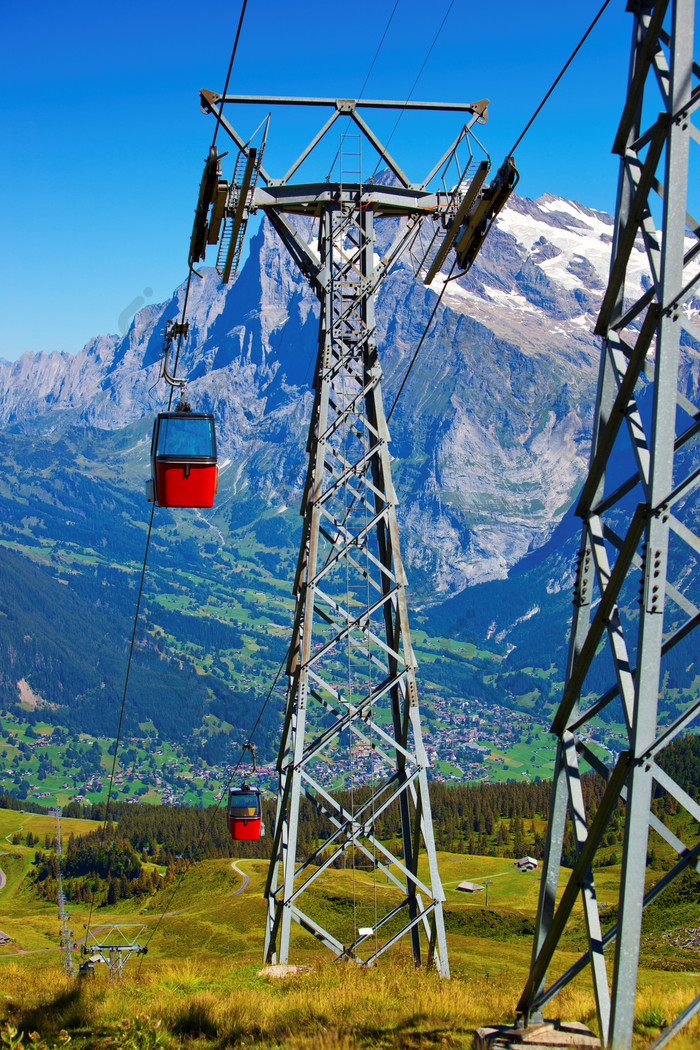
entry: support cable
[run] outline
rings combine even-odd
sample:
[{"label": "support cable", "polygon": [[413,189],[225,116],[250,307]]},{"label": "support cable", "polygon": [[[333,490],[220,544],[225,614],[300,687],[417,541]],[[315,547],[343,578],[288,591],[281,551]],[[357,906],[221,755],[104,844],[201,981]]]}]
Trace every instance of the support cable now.
[{"label": "support cable", "polygon": [[[358,102],[362,98],[371,74],[375,65],[400,0],[395,0],[395,4],[387,22],[366,76],[359,94],[357,98]],[[329,170],[328,179],[330,179],[334,166],[340,155],[340,149],[338,149],[332,162]],[[345,127],[349,126],[349,118]]]},{"label": "support cable", "polygon": [[[156,502],[152,504],[147,536],[129,652],[122,699],[115,743],[115,747],[100,843],[102,849],[109,816],[109,808],[113,790],[131,666],[142,597],[147,560],[152,532]],[[233,67],[244,17],[248,0],[243,0],[233,47],[225,81],[223,96],[225,97]],[[190,264],[181,314],[181,326],[185,322],[193,272],[197,273]],[[173,371],[173,379],[176,375],[184,335],[179,332]],[[223,100],[218,113],[211,146],[215,145],[223,107]],[[86,929],[89,934],[94,904],[93,892]],[[253,733],[257,727],[272,690],[271,690],[262,708],[254,727]],[[168,412],[171,408],[174,389],[171,385],[168,402]],[[227,788],[243,758],[243,752],[227,784]],[[278,672],[272,687],[276,684],[280,671]]]},{"label": "support cable", "polygon": [[[212,826],[224,798],[239,768],[246,750],[251,744],[256,731],[282,671],[286,664],[289,653],[288,648],[277,671],[272,684],[266,696],[259,713],[246,742],[242,747],[240,756],[222,790],[221,795],[208,822],[199,837],[192,852],[196,853],[197,849]],[[145,947],[149,945],[157,931],[193,862],[191,858],[187,863],[176,885],[166,903],[155,925],[146,942]],[[139,973],[143,960],[142,956],[137,973]]]},{"label": "support cable", "polygon": [[[215,145],[222,116],[223,107],[237,51],[238,44],[247,5],[247,0],[243,0],[233,47],[226,76],[221,103],[219,107],[211,144],[212,149]],[[193,272],[201,277],[190,263],[181,318],[181,322],[184,323],[186,314]],[[177,368],[183,336],[179,334],[173,371],[173,377],[177,372]],[[171,389],[168,407],[170,410],[174,388]]]},{"label": "support cable", "polygon": [[[537,108],[510,150],[507,156],[512,156],[566,72],[611,1],[604,0],[604,2]],[[390,420],[423,344],[441,301],[448,283],[452,276],[456,263],[456,259],[444,283],[418,344],[387,417],[387,423]],[[409,100],[452,7],[451,2],[446,13],[411,89],[407,101]],[[402,110],[387,143],[390,142],[404,110]],[[372,177],[377,173],[378,163]]]},{"label": "support cable", "polygon": [[564,75],[586,40],[609,4],[611,0],[605,0],[598,12],[551,86],[507,155],[512,156],[526,134]]},{"label": "support cable", "polygon": [[[141,601],[142,597],[148,553],[152,531],[155,507],[155,503],[151,506],[151,511],[136,607],[128,658],[123,693],[115,742],[115,746],[107,799],[105,807],[105,812],[100,841],[100,849],[102,849],[107,826],[109,819],[109,808],[113,791],[126,700]],[[94,891],[92,894],[88,922],[86,928],[86,944],[89,933],[94,905]]]},{"label": "support cable", "polygon": [[[507,155],[512,156],[566,72],[586,40],[610,3],[610,0],[604,0],[604,2],[593,20],[562,68],[558,75]],[[426,337],[449,281],[452,277],[456,263],[456,259],[444,283],[438,298],[415,351],[387,417],[387,422],[389,422]],[[438,35],[449,13],[449,8],[439,29]],[[434,45],[437,39],[436,35],[430,50]]]},{"label": "support cable", "polygon": [[233,47],[226,77],[223,93],[217,114],[217,118],[211,145],[215,146],[222,115],[223,107],[237,50],[240,35],[247,4],[247,0],[243,0]]},{"label": "support cable", "polygon": [[[131,639],[121,706],[115,743],[115,748],[110,779],[100,846],[104,844],[104,836],[109,818],[109,807],[113,790],[128,686],[143,589],[156,503],[152,504],[149,523]],[[181,314],[181,325],[185,321],[192,279],[193,267],[190,265]],[[244,0],[233,50],[226,80],[225,94],[232,68],[247,0]],[[179,333],[173,369],[173,378],[177,375],[178,366],[183,336]],[[88,934],[90,928],[94,903],[94,893],[92,897],[87,927]],[[168,402],[168,411],[171,409],[174,389],[171,385]],[[218,128],[218,120],[214,135],[214,141]]]},{"label": "support cable", "polygon": [[[410,100],[427,63],[437,42],[439,36],[449,15],[454,4],[454,0],[451,0],[421,66],[415,78],[403,107],[400,111],[393,128],[387,140],[385,148],[388,150],[389,145],[405,112],[406,105]],[[370,179],[371,182],[378,170],[381,162],[380,157]]]},{"label": "support cable", "polygon": [[[104,838],[109,818],[109,808],[113,791],[120,742],[133,653],[143,591],[149,549],[153,526],[155,507],[155,501],[151,507],[151,512],[149,522],[133,626],[128,658],[121,706],[115,742],[115,748],[110,778],[104,818],[100,840],[100,850],[104,844]],[[185,319],[189,296],[193,269],[190,267],[186,286],[181,318],[183,324]],[[179,334],[172,376],[176,376],[183,335]],[[86,941],[89,934],[94,906],[94,891],[91,898],[88,922],[86,926]],[[171,407],[174,389],[171,385],[168,403],[168,411]]]},{"label": "support cable", "polygon": [[430,328],[438,308],[442,300],[447,285],[451,278],[457,263],[456,257],[449,274],[445,279],[441,290],[428,320],[412,358],[387,417],[387,423],[389,422],[398,402]]},{"label": "support cable", "polygon": [[390,15],[367,73],[358,97],[358,100],[362,98],[366,87],[380,52],[386,36],[397,9],[400,0],[395,0],[394,6]]}]

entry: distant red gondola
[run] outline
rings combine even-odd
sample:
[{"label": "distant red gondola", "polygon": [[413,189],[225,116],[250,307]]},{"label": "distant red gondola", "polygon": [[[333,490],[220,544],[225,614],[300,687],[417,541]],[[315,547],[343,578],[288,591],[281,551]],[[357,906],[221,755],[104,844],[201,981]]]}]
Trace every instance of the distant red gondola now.
[{"label": "distant red gondola", "polygon": [[259,840],[262,835],[262,796],[259,790],[250,788],[245,783],[241,788],[231,789],[229,793],[227,812],[227,816],[231,837],[235,840]]},{"label": "distant red gondola", "polygon": [[187,408],[159,414],[154,423],[151,451],[152,476],[148,488],[148,499],[163,507],[177,507],[204,508],[211,507],[218,487],[218,474],[214,420],[212,415],[193,413]]}]

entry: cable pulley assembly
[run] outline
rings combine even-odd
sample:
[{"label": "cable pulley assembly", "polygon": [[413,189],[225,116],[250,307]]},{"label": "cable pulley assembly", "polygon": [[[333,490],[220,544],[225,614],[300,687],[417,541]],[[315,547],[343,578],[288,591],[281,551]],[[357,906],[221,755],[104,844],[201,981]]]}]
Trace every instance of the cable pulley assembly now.
[{"label": "cable pulley assembly", "polygon": [[[249,216],[256,211],[255,194],[267,137],[270,119],[269,113],[246,143],[236,138],[239,150],[231,183],[221,178],[220,160],[227,154],[217,155],[216,147],[212,145],[203,173],[191,242],[190,265],[204,259],[207,244],[219,244],[216,267],[223,283],[227,283],[237,274]],[[203,112],[217,112],[220,120],[225,96],[203,89],[200,93]],[[262,135],[259,147],[250,146],[262,127]]]},{"label": "cable pulley assembly", "polygon": [[216,244],[219,239],[221,226],[229,192],[229,182],[221,178],[220,158],[216,146],[211,146],[202,176],[190,243],[189,258],[189,266],[204,259],[207,244]]},{"label": "cable pulley assembly", "polygon": [[504,161],[491,184],[479,192],[457,233],[456,240],[456,251],[458,267],[465,272],[469,270],[496,218],[508,200],[519,178],[513,157],[509,156]]},{"label": "cable pulley assembly", "polygon": [[481,162],[460,202],[456,201],[461,187],[456,187],[452,197],[453,205],[445,214],[447,229],[441,244],[424,278],[424,283],[429,286],[440,271],[447,258],[450,249],[454,246],[456,255],[456,267],[463,273],[467,273],[476,258],[497,216],[507,202],[519,178],[513,157],[508,155],[490,185],[484,185],[489,169],[489,160]]}]

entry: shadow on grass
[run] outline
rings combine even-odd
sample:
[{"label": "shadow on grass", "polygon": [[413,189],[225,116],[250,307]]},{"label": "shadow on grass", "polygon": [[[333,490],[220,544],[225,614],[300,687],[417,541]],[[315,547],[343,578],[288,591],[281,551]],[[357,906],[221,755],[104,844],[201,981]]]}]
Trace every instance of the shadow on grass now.
[{"label": "shadow on grass", "polygon": [[8,1010],[9,1018],[19,1030],[27,1033],[36,1031],[41,1035],[57,1032],[61,1029],[89,1028],[92,1024],[94,1012],[94,1000],[81,985],[77,984],[67,990],[61,992],[52,999],[32,1007],[12,1007]]},{"label": "shadow on grass", "polygon": [[216,1038],[218,1034],[218,1026],[212,1014],[211,1004],[195,997],[177,1009],[168,1024],[170,1030],[176,1034],[198,1038],[204,1037],[210,1039]]}]

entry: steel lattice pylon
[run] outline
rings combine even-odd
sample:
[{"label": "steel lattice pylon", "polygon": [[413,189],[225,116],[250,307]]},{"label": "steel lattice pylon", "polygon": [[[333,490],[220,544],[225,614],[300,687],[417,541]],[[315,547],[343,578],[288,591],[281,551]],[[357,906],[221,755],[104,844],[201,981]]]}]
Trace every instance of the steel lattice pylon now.
[{"label": "steel lattice pylon", "polygon": [[57,890],[57,897],[60,931],[64,970],[69,976],[73,976],[75,972],[71,948],[71,932],[68,926],[69,913],[65,909],[66,900],[62,882],[62,845],[61,822],[62,809],[58,807],[49,808],[49,815],[55,817],[56,827]]},{"label": "steel lattice pylon", "polygon": [[[202,100],[246,157],[247,182],[232,186],[224,236],[233,248],[244,211],[262,209],[320,300],[320,326],[308,447],[309,463],[302,503],[302,537],[294,586],[295,616],[287,668],[288,684],[284,725],[278,761],[279,793],[266,895],[269,905],[265,945],[266,961],[288,962],[292,919],[338,956],[369,965],[402,937],[409,936],[415,963],[434,961],[442,976],[449,976],[443,914],[444,895],[438,872],[416,680],[416,666],[409,633],[405,575],[400,552],[387,423],[381,393],[382,374],[376,346],[374,299],[381,281],[416,240],[425,217],[449,220],[467,194],[466,169],[458,169],[456,189],[435,193],[427,185],[454,157],[474,121],[485,119],[486,105],[438,104],[219,96],[203,91]],[[282,180],[273,180],[258,163],[254,171],[252,151],[222,114],[223,103],[330,106],[334,111]],[[469,114],[469,121],[422,185],[412,184],[360,115],[361,107],[438,110]],[[290,179],[339,117],[347,117],[353,131],[342,134],[338,180],[290,185]],[[324,872],[341,861],[352,869],[352,893],[329,919],[322,888]],[[393,175],[393,184],[362,182],[362,143],[366,142]],[[354,887],[362,865],[375,890],[372,906],[360,913]],[[317,818],[312,840],[301,841],[299,815],[301,798],[310,799]],[[391,219],[391,241],[379,259],[374,222]],[[289,221],[296,214],[318,222],[318,248],[309,243],[308,228]],[[495,210],[503,194],[481,205],[477,183],[466,203]],[[399,847],[383,826],[397,815]],[[339,794],[338,771],[344,774],[345,795]],[[199,240],[209,235],[203,221]],[[262,186],[248,191],[257,176]]]},{"label": "steel lattice pylon", "polygon": [[[662,686],[668,654],[678,653],[700,621],[698,585],[698,438],[700,412],[692,400],[692,368],[697,367],[699,331],[692,302],[699,286],[700,230],[688,208],[690,146],[700,138],[691,121],[699,103],[698,68],[693,62],[694,0],[664,0],[658,3],[629,2],[634,28],[628,95],[614,146],[621,164],[610,276],[596,330],[603,342],[590,468],[576,511],[584,520],[576,574],[573,617],[564,694],[552,727],[559,739],[531,972],[517,1008],[523,1020],[537,1020],[545,1004],[587,965],[591,967],[600,1031],[606,1045],[623,1049],[631,1046],[643,909],[686,869],[700,869],[700,840],[689,822],[683,841],[661,818],[654,796],[665,796],[700,823],[700,806],[663,768],[663,749],[699,719],[700,699],[678,705]],[[621,804],[624,808],[624,841],[616,923],[604,931],[592,867],[613,813]],[[628,744],[609,769],[585,741],[591,722],[613,702],[620,704]],[[589,950],[546,989],[544,980],[580,891]],[[676,864],[661,877],[646,869],[650,828],[678,855]],[[596,813],[586,815],[580,775],[584,765],[602,775],[608,783]],[[569,809],[578,857],[559,901],[555,902]],[[649,269],[642,282],[629,261],[637,239],[642,238]],[[668,1028],[655,1045],[660,1046],[700,1008],[700,996]],[[614,943],[611,989],[603,949]]]},{"label": "steel lattice pylon", "polygon": [[[364,942],[370,943],[369,962],[388,946],[405,933],[411,932],[414,958],[421,957],[419,925],[424,926],[442,974],[448,972],[442,908],[443,894],[436,862],[427,778],[427,758],[423,744],[405,593],[405,578],[399,548],[396,508],[374,330],[373,299],[374,244],[372,211],[352,205],[325,211],[321,258],[328,276],[322,301],[321,334],[309,446],[310,460],[302,508],[304,518],[301,551],[295,583],[296,613],[288,670],[289,684],[280,760],[280,792],[268,890],[270,909],[266,954],[271,956],[278,941],[280,961],[287,961],[291,918],[319,937],[334,953],[360,959]],[[336,858],[349,850],[353,858],[359,852],[401,892],[387,913],[362,924],[374,932],[360,936],[355,926],[342,937],[322,927],[299,903],[299,897]],[[363,774],[368,795],[355,805],[337,801],[318,777],[318,761],[329,752],[348,767],[351,782]],[[313,799],[329,823],[327,838],[296,867],[298,803],[302,793]],[[394,801],[400,806],[403,849],[400,859],[382,842],[375,823]],[[323,730],[317,716],[310,734],[307,717],[311,705],[330,716],[331,723]],[[382,930],[404,904],[409,914],[397,929]],[[421,852],[427,857],[428,875],[416,871]],[[389,726],[378,719],[378,710],[392,713]]]}]

